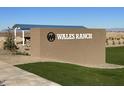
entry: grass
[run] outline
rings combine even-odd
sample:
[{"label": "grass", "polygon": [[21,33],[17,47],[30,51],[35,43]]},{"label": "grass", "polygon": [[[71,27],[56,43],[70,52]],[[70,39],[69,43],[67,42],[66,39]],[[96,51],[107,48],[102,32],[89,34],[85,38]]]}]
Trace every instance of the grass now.
[{"label": "grass", "polygon": [[[36,63],[32,63],[19,65],[15,65],[18,67],[25,70],[40,76],[52,81],[53,81],[62,85],[73,85],[77,86],[82,85],[124,85],[124,68],[116,69],[106,69],[90,68],[77,65],[65,63],[53,62],[38,62]],[[106,59],[108,63],[120,64],[124,65],[124,59],[123,54],[124,56],[123,50],[124,52],[124,47],[118,47],[114,48],[107,48],[106,51],[107,58]]]},{"label": "grass", "polygon": [[109,47],[111,48],[106,48],[106,62],[109,63],[121,65],[124,65],[124,47]]}]

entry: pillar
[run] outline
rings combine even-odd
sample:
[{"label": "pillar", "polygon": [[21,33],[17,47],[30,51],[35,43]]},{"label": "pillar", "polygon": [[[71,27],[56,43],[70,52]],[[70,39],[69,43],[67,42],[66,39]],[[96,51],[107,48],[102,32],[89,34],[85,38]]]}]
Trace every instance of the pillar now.
[{"label": "pillar", "polygon": [[24,37],[24,30],[22,30],[22,35],[23,47],[24,45],[25,40]]}]

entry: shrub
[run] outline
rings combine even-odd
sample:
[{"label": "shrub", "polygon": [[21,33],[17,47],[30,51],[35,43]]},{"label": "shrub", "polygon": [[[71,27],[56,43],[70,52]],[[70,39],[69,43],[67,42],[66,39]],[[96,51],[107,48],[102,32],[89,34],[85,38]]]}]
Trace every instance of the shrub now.
[{"label": "shrub", "polygon": [[30,56],[30,54],[26,52],[15,51],[17,52],[14,54],[19,55],[25,55]]},{"label": "shrub", "polygon": [[4,48],[5,50],[16,51],[17,49],[17,47],[14,41],[14,37],[10,29],[8,29],[7,38],[5,42],[4,43]]},{"label": "shrub", "polygon": [[109,45],[108,40],[107,38],[106,40],[106,44]]},{"label": "shrub", "polygon": [[112,44],[113,45],[115,45],[115,41],[113,39]]},{"label": "shrub", "polygon": [[121,43],[119,40],[118,42],[119,46]]},{"label": "shrub", "polygon": [[112,38],[111,36],[111,40],[114,40],[113,36]]},{"label": "shrub", "polygon": [[117,38],[117,40],[120,40],[120,38]]}]

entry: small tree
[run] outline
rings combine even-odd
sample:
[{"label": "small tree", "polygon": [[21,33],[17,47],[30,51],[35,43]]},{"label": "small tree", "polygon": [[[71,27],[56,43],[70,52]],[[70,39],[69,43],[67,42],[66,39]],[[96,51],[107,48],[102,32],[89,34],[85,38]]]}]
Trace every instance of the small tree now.
[{"label": "small tree", "polygon": [[117,40],[120,40],[120,38],[117,38]]},{"label": "small tree", "polygon": [[118,39],[118,43],[120,46],[121,43]]},{"label": "small tree", "polygon": [[113,45],[115,45],[115,41],[113,39],[112,44]]},{"label": "small tree", "polygon": [[5,40],[4,44],[4,48],[5,50],[16,51],[17,50],[17,46],[15,45],[13,33],[12,34],[10,27],[8,30],[6,42]]},{"label": "small tree", "polygon": [[114,40],[114,37],[111,37],[111,40]]},{"label": "small tree", "polygon": [[107,38],[106,40],[106,44],[109,45],[108,40]]}]

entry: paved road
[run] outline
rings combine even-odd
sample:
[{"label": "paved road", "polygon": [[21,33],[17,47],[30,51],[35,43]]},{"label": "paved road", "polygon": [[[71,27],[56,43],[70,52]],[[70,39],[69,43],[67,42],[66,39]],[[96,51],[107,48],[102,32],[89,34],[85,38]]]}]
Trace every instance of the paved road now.
[{"label": "paved road", "polygon": [[58,86],[60,85],[55,83],[40,77],[31,73],[25,71],[9,64],[4,62],[1,62],[0,60],[0,85],[11,86],[28,86],[26,85],[31,86]]}]

